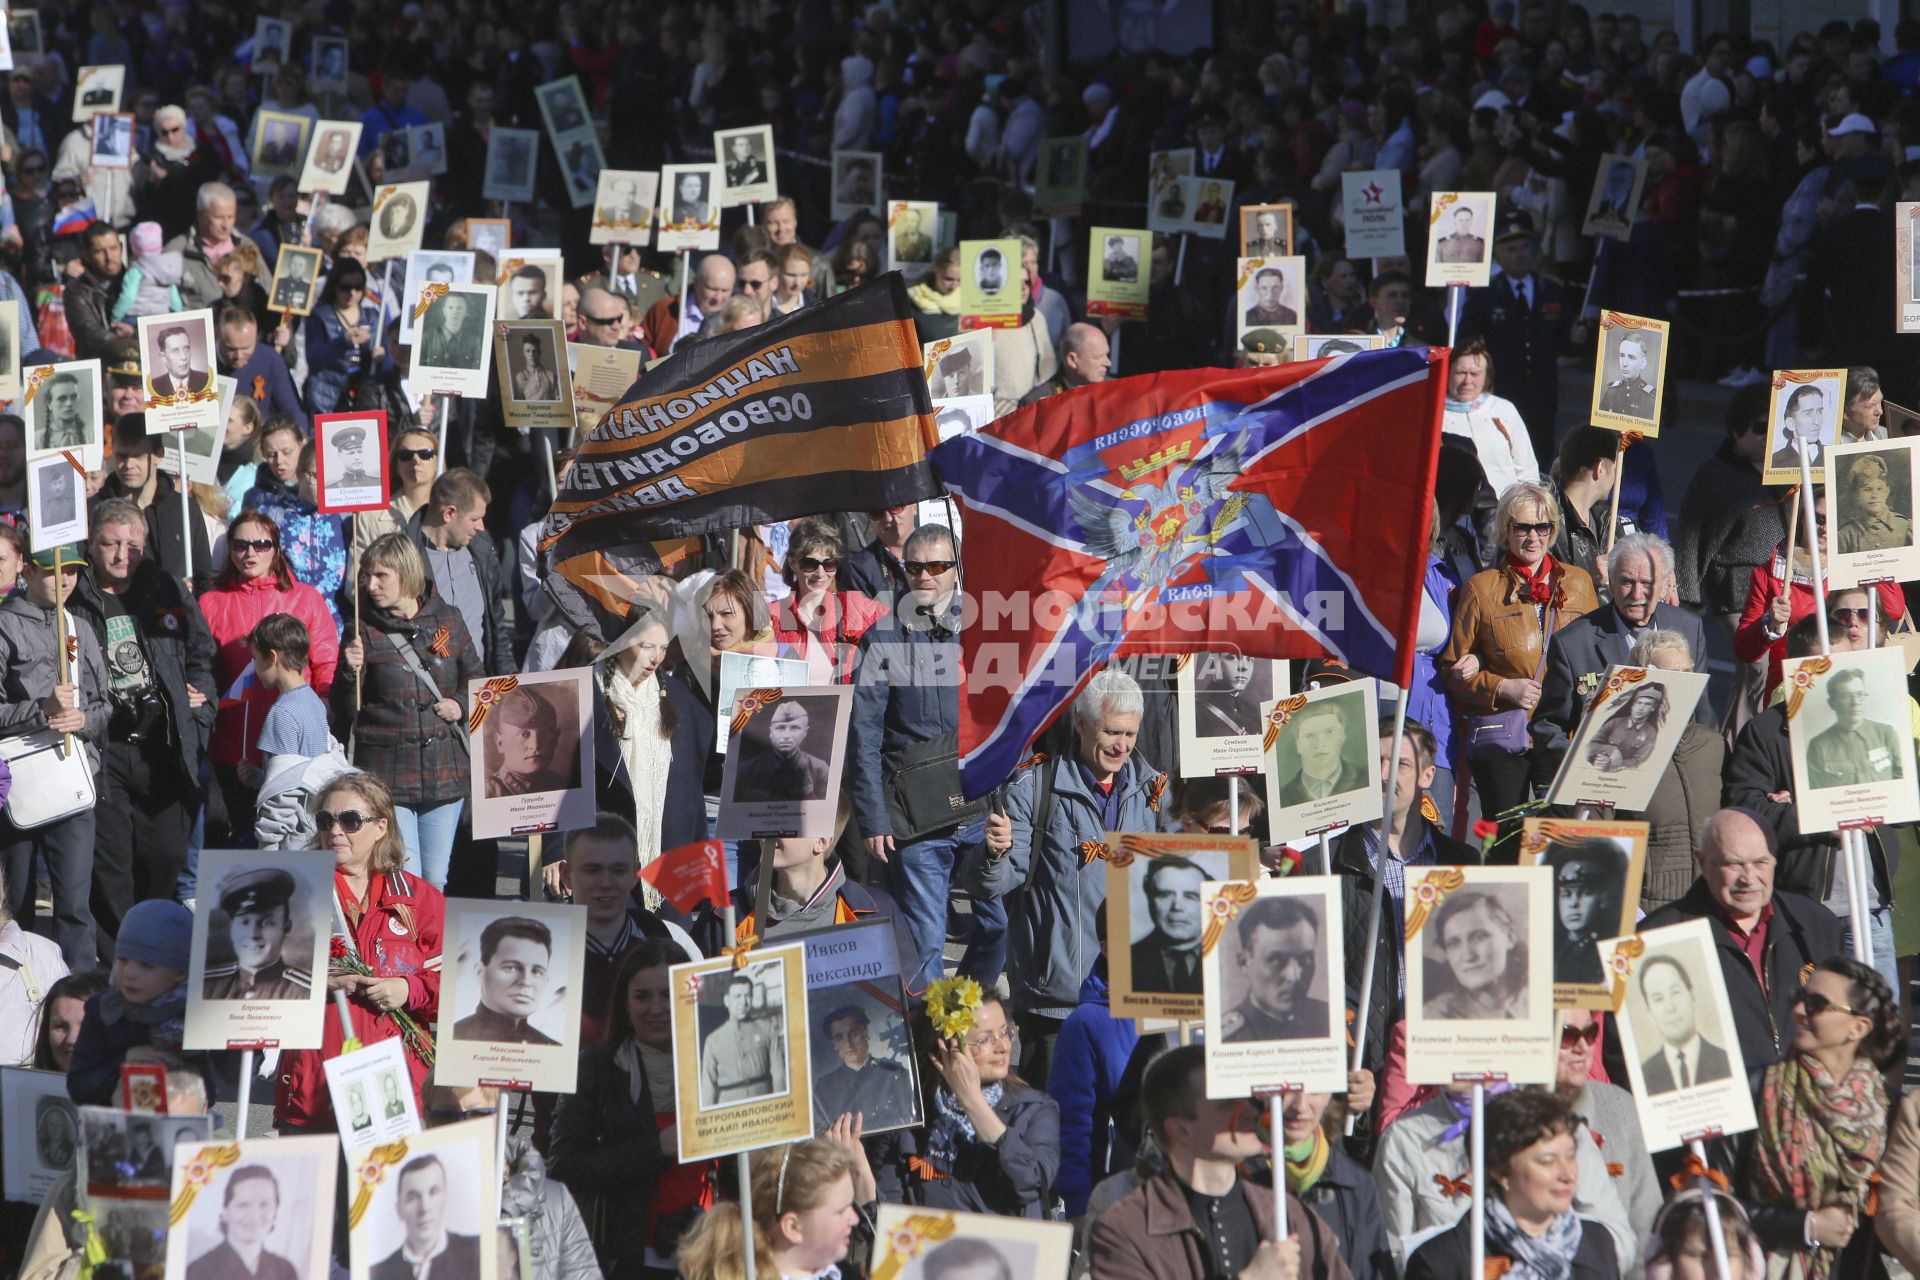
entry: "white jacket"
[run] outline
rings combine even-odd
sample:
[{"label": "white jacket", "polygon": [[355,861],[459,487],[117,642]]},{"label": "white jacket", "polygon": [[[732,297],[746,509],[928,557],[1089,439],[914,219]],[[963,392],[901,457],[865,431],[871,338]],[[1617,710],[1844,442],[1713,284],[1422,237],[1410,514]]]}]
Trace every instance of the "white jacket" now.
[{"label": "white jacket", "polygon": [[0,1063],[11,1065],[31,1065],[39,1023],[38,1012],[49,988],[70,971],[56,942],[24,930],[16,921],[8,920],[0,929]]},{"label": "white jacket", "polygon": [[1449,405],[1443,416],[1443,430],[1448,434],[1467,438],[1472,442],[1495,498],[1516,481],[1540,481],[1541,473],[1526,425],[1517,407],[1510,401],[1488,393],[1470,410],[1456,410]]}]

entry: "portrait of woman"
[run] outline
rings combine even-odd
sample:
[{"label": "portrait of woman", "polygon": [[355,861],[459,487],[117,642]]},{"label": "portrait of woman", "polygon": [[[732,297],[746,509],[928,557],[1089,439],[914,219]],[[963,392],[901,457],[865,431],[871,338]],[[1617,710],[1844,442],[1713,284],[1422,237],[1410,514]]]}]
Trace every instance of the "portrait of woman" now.
[{"label": "portrait of woman", "polygon": [[1642,767],[1649,758],[1669,713],[1669,697],[1664,685],[1648,683],[1637,688],[1622,705],[1612,712],[1588,744],[1588,762],[1603,773]]},{"label": "portrait of woman", "polygon": [[1878,454],[1868,453],[1851,458],[1841,485],[1839,552],[1843,554],[1904,548],[1913,545],[1913,526],[1910,515],[1899,512],[1890,505],[1892,486],[1888,463]]},{"label": "portrait of woman", "polygon": [[1541,862],[1553,869],[1555,891],[1553,976],[1556,983],[1601,983],[1604,975],[1597,942],[1620,934],[1622,901],[1628,869],[1628,856],[1615,841],[1593,836],[1573,844],[1552,843]]},{"label": "portrait of woman", "polygon": [[1447,897],[1425,928],[1430,931],[1427,952],[1430,978],[1423,1011],[1426,1018],[1453,1020],[1519,1020],[1528,1017],[1527,942],[1509,905],[1489,890],[1461,890]]}]

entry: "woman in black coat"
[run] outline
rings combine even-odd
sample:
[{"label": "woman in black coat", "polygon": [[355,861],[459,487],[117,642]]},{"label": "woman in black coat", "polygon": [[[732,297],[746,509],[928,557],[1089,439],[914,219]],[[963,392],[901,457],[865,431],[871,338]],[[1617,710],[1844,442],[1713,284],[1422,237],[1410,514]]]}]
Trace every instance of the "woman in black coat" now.
[{"label": "woman in black coat", "polygon": [[[1485,1110],[1485,1165],[1489,1187],[1485,1202],[1485,1259],[1506,1258],[1518,1269],[1535,1263],[1527,1274],[1566,1274],[1572,1280],[1614,1280],[1621,1273],[1611,1239],[1605,1229],[1574,1214],[1572,1202],[1578,1179],[1576,1118],[1568,1102],[1551,1092],[1517,1089],[1488,1100]],[[1472,1219],[1469,1213],[1456,1226],[1431,1239],[1414,1252],[1407,1265],[1406,1280],[1455,1280],[1470,1273]]]},{"label": "woman in black coat", "polygon": [[625,954],[615,979],[604,1044],[581,1053],[575,1093],[560,1096],[554,1120],[549,1172],[568,1187],[581,1211],[607,1280],[627,1280],[647,1274],[649,1253],[668,1269],[680,1236],[713,1201],[717,1162],[678,1165],[670,1131],[676,1123],[669,966],[690,960],[671,939],[647,939]]}]

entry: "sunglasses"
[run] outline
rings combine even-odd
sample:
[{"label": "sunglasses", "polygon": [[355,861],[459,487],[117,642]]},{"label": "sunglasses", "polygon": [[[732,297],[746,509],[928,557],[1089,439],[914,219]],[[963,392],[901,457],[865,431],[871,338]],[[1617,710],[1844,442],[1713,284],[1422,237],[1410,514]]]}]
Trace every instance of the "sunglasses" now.
[{"label": "sunglasses", "polygon": [[1870,622],[1871,610],[1867,608],[1846,608],[1842,607],[1833,609],[1829,615],[1831,621],[1843,625],[1852,625],[1856,624],[1865,625]]},{"label": "sunglasses", "polygon": [[1581,1028],[1569,1026],[1561,1027],[1560,1043],[1561,1049],[1572,1050],[1583,1042],[1590,1046],[1596,1042],[1599,1034],[1599,1025],[1596,1021]]},{"label": "sunglasses", "polygon": [[229,543],[232,548],[237,551],[265,553],[276,549],[276,543],[271,540],[259,539],[230,538]]},{"label": "sunglasses", "polygon": [[396,450],[396,456],[403,461],[407,460],[424,462],[433,460],[437,455],[437,448],[433,447],[423,448],[404,448]]},{"label": "sunglasses", "polygon": [[936,575],[943,574],[953,569],[957,562],[953,560],[935,560],[933,561],[906,561],[903,566],[907,575],[913,577],[926,573]]},{"label": "sunglasses", "polygon": [[1520,535],[1532,534],[1542,537],[1550,537],[1554,530],[1554,526],[1551,522],[1529,523],[1514,522],[1510,527],[1513,534]]},{"label": "sunglasses", "polygon": [[337,825],[342,832],[348,835],[358,834],[367,823],[376,819],[354,810],[335,813],[322,809],[315,813],[316,828],[321,832],[329,832]]},{"label": "sunglasses", "polygon": [[583,312],[578,312],[579,319],[586,323],[600,326],[611,325],[623,318],[619,315],[604,317],[596,317]]},{"label": "sunglasses", "polygon": [[1802,987],[1796,989],[1790,1002],[1790,1006],[1797,1005],[1804,1007],[1809,1017],[1816,1017],[1827,1011],[1837,1011],[1852,1016],[1858,1015],[1859,1011],[1831,1000],[1825,996]]},{"label": "sunglasses", "polygon": [[837,558],[827,558],[801,557],[798,562],[801,569],[806,571],[837,570]]}]

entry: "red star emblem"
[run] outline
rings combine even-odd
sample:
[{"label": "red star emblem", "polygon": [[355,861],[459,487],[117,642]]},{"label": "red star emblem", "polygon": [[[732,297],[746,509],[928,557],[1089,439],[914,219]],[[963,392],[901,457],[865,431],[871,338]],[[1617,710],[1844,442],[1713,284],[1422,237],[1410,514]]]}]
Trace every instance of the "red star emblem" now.
[{"label": "red star emblem", "polygon": [[1379,204],[1384,191],[1377,182],[1370,182],[1362,191],[1365,204]]}]

